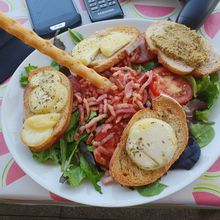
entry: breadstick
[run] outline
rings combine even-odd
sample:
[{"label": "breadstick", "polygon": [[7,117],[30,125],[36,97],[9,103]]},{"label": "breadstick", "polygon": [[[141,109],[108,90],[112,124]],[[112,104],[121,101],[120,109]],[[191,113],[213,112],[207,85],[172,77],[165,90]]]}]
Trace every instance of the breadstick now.
[{"label": "breadstick", "polygon": [[10,34],[15,36],[28,45],[29,45],[38,50],[42,53],[49,56],[59,64],[68,68],[72,72],[90,82],[95,86],[101,89],[108,89],[114,86],[112,82],[106,78],[100,75],[92,69],[84,65],[79,61],[75,59],[70,55],[64,51],[54,46],[51,42],[40,37],[33,31],[19,24],[17,21],[6,16],[0,11],[0,27]]}]

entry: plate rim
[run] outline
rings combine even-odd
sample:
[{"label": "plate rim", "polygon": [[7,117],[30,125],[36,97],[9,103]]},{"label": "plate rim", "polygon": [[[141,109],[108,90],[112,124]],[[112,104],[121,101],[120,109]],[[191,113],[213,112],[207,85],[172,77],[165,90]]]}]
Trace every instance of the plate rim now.
[{"label": "plate rim", "polygon": [[[75,200],[59,195],[56,191],[49,189],[49,187],[41,181],[39,179],[33,172],[31,174],[28,170],[24,165],[17,155],[13,150],[12,143],[10,143],[10,138],[8,137],[6,125],[6,117],[4,117],[6,97],[10,89],[10,83],[14,77],[15,73],[18,71],[19,67],[23,65],[29,58],[32,54],[38,52],[35,49],[29,56],[25,58],[15,71],[12,76],[10,80],[4,93],[3,98],[1,109],[1,117],[2,131],[7,147],[13,158],[22,170],[35,182],[44,188],[48,191],[51,192],[68,200],[70,200],[70,202],[74,202],[87,205],[101,207],[127,207],[148,204],[171,195],[183,189],[197,179],[205,172],[210,168],[220,155],[220,151],[212,157],[212,161],[211,159],[204,168],[200,168],[200,172],[194,173],[194,178],[192,178],[187,183],[183,182],[173,189],[172,187],[172,192],[166,191],[166,190],[161,194],[151,197],[147,197],[150,201],[144,202],[145,197],[141,198],[136,198],[132,200],[124,200],[122,204],[121,200],[118,201],[114,201],[114,204],[107,202],[100,204],[100,202],[96,202],[96,200],[92,200],[92,202],[88,201],[84,201],[80,199]],[[101,23],[109,23],[113,26],[118,24],[122,25],[123,21],[128,22],[135,22],[144,21],[148,23],[152,23],[156,21],[151,21],[143,19],[133,18],[125,19],[110,20],[86,24],[73,29],[77,30],[81,28],[85,28],[89,26],[97,26]],[[58,36],[66,35],[68,31],[66,31]]]}]

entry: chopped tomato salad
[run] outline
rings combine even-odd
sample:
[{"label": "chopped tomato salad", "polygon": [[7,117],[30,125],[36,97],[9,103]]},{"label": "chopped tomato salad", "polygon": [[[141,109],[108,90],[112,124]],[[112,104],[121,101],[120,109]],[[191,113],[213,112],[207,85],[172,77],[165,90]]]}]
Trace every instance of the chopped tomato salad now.
[{"label": "chopped tomato salad", "polygon": [[[97,162],[108,168],[110,160],[115,149],[120,140],[123,130],[133,115],[139,110],[144,108],[148,100],[147,86],[149,85],[152,79],[152,71],[144,73],[140,72],[139,73],[128,67],[113,67],[111,69],[112,75],[110,79],[114,82],[117,87],[117,89],[113,91],[105,91],[99,90],[88,82],[77,77],[72,77],[71,80],[73,84],[74,92],[74,107],[78,109],[80,113],[80,127],[74,138],[77,140],[80,135],[85,131],[89,134],[87,144],[92,144],[95,148],[94,155]],[[92,111],[98,112],[97,116],[87,123],[88,117]]]},{"label": "chopped tomato salad", "polygon": [[[173,98],[181,104],[188,102],[192,98],[193,92],[191,86],[183,77],[172,74],[163,67],[158,67],[153,70],[145,72],[136,71],[129,67],[113,67],[110,69],[111,73],[110,79],[117,87],[117,89],[113,91],[103,91],[98,89],[83,79],[73,76],[70,78],[74,89],[74,108],[79,110],[80,116],[80,127],[74,137],[76,141],[84,131],[89,134],[87,142],[95,147],[94,153],[95,159],[98,163],[106,167],[108,167],[111,158],[116,147],[120,140],[123,131],[131,117],[138,111],[146,107],[148,101],[153,97],[161,94],[165,94]],[[98,112],[97,116],[87,122],[91,112]]]}]

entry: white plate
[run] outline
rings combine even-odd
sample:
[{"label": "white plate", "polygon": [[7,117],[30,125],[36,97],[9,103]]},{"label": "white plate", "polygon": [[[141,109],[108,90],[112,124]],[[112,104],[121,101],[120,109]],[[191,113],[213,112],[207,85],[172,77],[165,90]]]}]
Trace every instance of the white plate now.
[{"label": "white plate", "polygon": [[[180,170],[170,171],[161,180],[161,182],[169,186],[160,194],[152,197],[143,197],[136,192],[122,187],[120,185],[102,186],[103,194],[100,194],[94,190],[91,184],[83,183],[79,188],[75,189],[70,188],[67,184],[60,184],[59,179],[61,175],[60,167],[58,166],[46,165],[40,164],[33,159],[31,153],[27,147],[22,144],[19,137],[19,133],[22,129],[23,107],[23,90],[19,84],[19,80],[20,74],[24,67],[30,63],[39,66],[50,65],[51,59],[44,55],[35,50],[31,55],[28,56],[15,72],[7,87],[3,101],[2,112],[2,128],[5,139],[11,153],[18,164],[32,179],[48,190],[66,199],[80,203],[90,205],[108,207],[117,207],[137,205],[151,202],[169,195],[181,189],[189,184],[196,179],[210,167],[220,155],[220,150],[219,146],[220,140],[220,135],[215,135],[215,139],[207,147],[203,148],[200,160],[190,171]],[[144,31],[151,22],[135,19],[131,19],[127,20],[120,20],[108,21],[86,25],[75,29],[85,36],[86,36],[96,31],[112,26],[119,25],[132,25],[143,31]],[[217,123],[214,126],[216,134],[220,132],[220,114],[217,114],[217,108],[214,108],[211,119]],[[65,43],[68,52],[72,50],[73,44],[68,33],[63,33],[59,38]],[[217,100],[216,106],[220,105],[220,100]]]}]

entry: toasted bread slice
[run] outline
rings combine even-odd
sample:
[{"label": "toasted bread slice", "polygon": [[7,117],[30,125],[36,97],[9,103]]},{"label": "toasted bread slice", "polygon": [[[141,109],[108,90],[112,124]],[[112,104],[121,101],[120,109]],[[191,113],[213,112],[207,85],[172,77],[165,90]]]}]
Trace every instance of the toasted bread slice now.
[{"label": "toasted bread slice", "polygon": [[166,68],[172,72],[181,75],[186,75],[191,73],[194,69],[193,67],[188,66],[184,63],[182,61],[178,61],[171,58],[167,56],[163,53],[160,51],[158,51],[158,62],[160,63]]},{"label": "toasted bread slice", "polygon": [[[85,39],[85,40],[89,39],[93,39],[96,38],[97,40],[97,45],[99,44],[101,40],[105,37],[110,35],[113,33],[119,33],[127,35],[130,38],[128,42],[118,50],[110,56],[106,56],[102,54],[100,48],[97,53],[96,49],[98,48],[94,48],[95,45],[93,43],[93,48],[94,52],[90,55],[92,61],[88,64],[88,67],[90,67],[94,69],[94,70],[98,72],[102,72],[118,63],[122,60],[124,59],[127,54],[126,51],[130,51],[132,49],[136,46],[137,47],[138,38],[140,34],[139,29],[138,31],[135,27],[129,26],[113,26],[115,27],[108,28],[104,30],[100,31],[99,31]],[[77,54],[74,53],[74,47],[73,49],[72,54],[77,60]],[[79,46],[80,46],[80,42],[77,46],[77,50],[81,50]],[[115,42],[109,42],[109,46],[112,43],[113,45],[112,47],[114,47],[114,43]]]},{"label": "toasted bread slice", "polygon": [[[173,163],[177,160],[184,150],[187,144],[188,140],[188,130],[186,120],[186,116],[184,111],[180,104],[179,104],[174,100],[166,96],[162,95],[162,96],[155,98],[152,103],[153,109],[144,109],[137,112],[132,118],[123,132],[120,142],[117,147],[110,162],[110,172],[114,180],[122,185],[127,186],[140,186],[149,184],[154,182],[164,175],[169,169]],[[148,171],[140,168],[134,163],[132,161],[128,155],[125,148],[130,128],[134,122],[144,118],[155,118],[160,119],[166,122],[171,125],[174,130],[176,134],[178,147],[173,157],[169,163],[163,167],[154,170]]]},{"label": "toasted bread slice", "polygon": [[[121,61],[122,60],[127,56],[127,51],[131,51],[136,48],[139,41],[140,32],[135,27],[129,26],[117,26],[106,30],[106,34],[116,31],[129,34],[132,38],[130,42],[118,51],[112,55],[113,56],[107,58],[103,56],[103,55],[99,53],[92,63],[90,65],[95,71],[99,73],[104,71],[110,68]],[[101,60],[100,58],[101,56]]]},{"label": "toasted bread slice", "polygon": [[[31,147],[32,152],[33,151],[40,151],[45,150],[51,147],[53,143],[55,143],[63,134],[67,128],[69,124],[71,116],[72,108],[73,96],[72,85],[68,78],[62,73],[49,66],[44,66],[46,67],[41,67],[37,69],[30,72],[28,80],[30,82],[33,76],[39,73],[41,73],[45,71],[50,71],[54,74],[55,74],[60,77],[60,82],[67,90],[67,100],[64,107],[59,112],[61,115],[59,120],[56,124],[51,135],[47,141],[40,145],[35,147]],[[24,111],[25,113],[24,120],[36,114],[31,111],[29,104],[29,97],[31,93],[31,91],[35,88],[31,88],[30,83],[29,84],[25,89],[24,96]]]},{"label": "toasted bread slice", "polygon": [[168,25],[173,23],[169,22],[168,23],[165,21],[158,21],[160,22],[156,22],[150,25],[145,32],[145,37],[148,48],[150,51],[157,54],[158,52],[158,48],[156,47],[151,39],[151,36],[154,34],[163,34],[164,32],[164,28],[168,26]]},{"label": "toasted bread slice", "polygon": [[151,39],[151,36],[154,34],[163,34],[164,32],[165,27],[166,27],[169,25],[174,25],[174,23],[169,21],[160,21],[153,24],[148,27],[145,33],[145,37],[147,44],[148,49],[152,52],[158,55],[158,61],[164,66],[171,71],[177,74],[184,75],[191,73],[194,69],[193,67],[187,66],[184,62],[180,61],[177,61],[169,57],[162,52],[156,47]]},{"label": "toasted bread slice", "polygon": [[208,74],[214,73],[220,70],[220,56],[215,50],[211,44],[206,40],[205,39],[205,43],[208,50],[208,58],[205,63],[206,64],[201,65],[200,67],[195,69],[192,73],[194,76],[198,77],[202,77]]},{"label": "toasted bread slice", "polygon": [[145,33],[145,37],[147,44],[148,49],[152,52],[156,54],[158,57],[158,61],[169,70],[174,73],[181,75],[184,75],[191,74],[197,77],[201,77],[208,74],[214,73],[219,70],[220,70],[220,57],[210,44],[210,43],[205,40],[204,39],[204,43],[208,51],[208,57],[204,64],[196,68],[188,65],[183,62],[184,61],[174,59],[170,57],[163,53],[160,49],[156,47],[151,38],[152,34],[163,34],[164,30],[168,25],[172,25],[175,26],[176,24],[172,22],[168,21],[160,21],[154,23],[148,27]]}]

